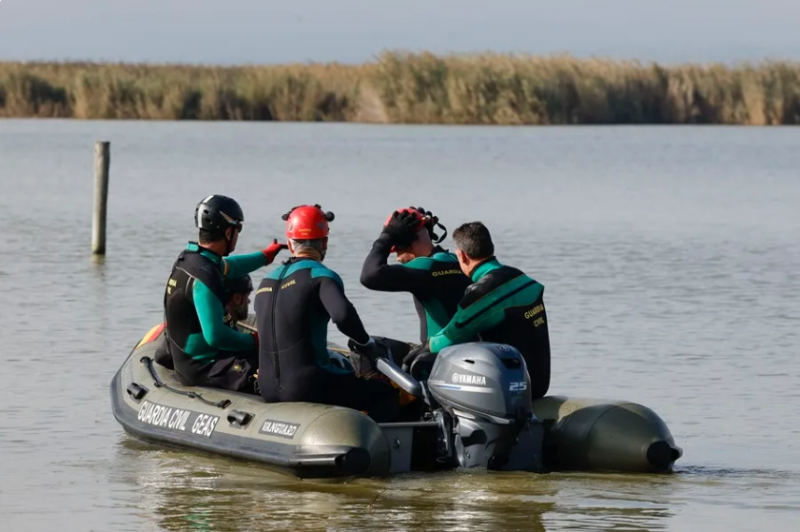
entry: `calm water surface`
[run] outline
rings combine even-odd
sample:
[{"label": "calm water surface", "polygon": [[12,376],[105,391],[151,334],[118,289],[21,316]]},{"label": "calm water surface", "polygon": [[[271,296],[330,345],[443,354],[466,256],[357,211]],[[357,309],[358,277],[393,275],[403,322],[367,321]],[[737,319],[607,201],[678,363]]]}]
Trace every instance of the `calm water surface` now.
[{"label": "calm water surface", "polygon": [[[0,388],[0,511],[4,530],[433,530],[797,530],[800,514],[800,192],[800,130],[749,128],[431,128],[330,125],[0,121],[0,312],[3,384]],[[554,357],[551,393],[631,400],[650,406],[665,419],[685,453],[674,475],[518,474],[448,474],[334,483],[294,480],[252,465],[138,443],[125,434],[110,413],[108,383],[134,343],[159,319],[163,285],[175,256],[193,235],[192,209],[201,198],[215,192],[240,198],[247,220],[238,251],[254,250],[281,234],[281,214],[298,203],[318,202],[335,212],[328,263],[339,272],[370,333],[415,339],[416,318],[409,295],[371,293],[358,284],[360,265],[387,214],[396,207],[420,204],[436,212],[451,231],[461,222],[479,219],[491,227],[501,260],[521,268],[545,285]],[[113,141],[108,256],[99,263],[90,258],[93,141]]]}]

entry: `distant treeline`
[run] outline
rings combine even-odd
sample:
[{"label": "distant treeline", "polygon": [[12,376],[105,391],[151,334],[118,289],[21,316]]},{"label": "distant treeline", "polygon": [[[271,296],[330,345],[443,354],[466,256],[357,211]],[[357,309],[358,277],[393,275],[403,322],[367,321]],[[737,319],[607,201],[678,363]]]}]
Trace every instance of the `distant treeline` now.
[{"label": "distant treeline", "polygon": [[339,121],[440,124],[733,124],[766,125],[800,123],[800,63],[774,62],[736,66],[690,64],[675,66],[608,60],[581,60],[566,56],[546,57],[500,55],[438,56],[427,54],[383,53],[376,61],[360,65],[324,64],[225,67],[173,65],[72,63],[0,63],[0,117],[55,117],[93,119]]}]

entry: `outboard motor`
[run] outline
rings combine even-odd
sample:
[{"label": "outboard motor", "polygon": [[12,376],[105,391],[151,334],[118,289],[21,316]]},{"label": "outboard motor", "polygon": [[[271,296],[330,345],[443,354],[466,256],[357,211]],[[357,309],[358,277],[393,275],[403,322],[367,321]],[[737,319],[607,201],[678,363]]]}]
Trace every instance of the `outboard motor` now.
[{"label": "outboard motor", "polygon": [[444,432],[445,444],[461,467],[468,468],[480,467],[488,469],[542,471],[542,453],[543,427],[532,411],[531,383],[524,360],[519,351],[508,345],[492,343],[469,343],[450,347],[439,352],[426,385],[431,396],[444,412],[437,416]]}]

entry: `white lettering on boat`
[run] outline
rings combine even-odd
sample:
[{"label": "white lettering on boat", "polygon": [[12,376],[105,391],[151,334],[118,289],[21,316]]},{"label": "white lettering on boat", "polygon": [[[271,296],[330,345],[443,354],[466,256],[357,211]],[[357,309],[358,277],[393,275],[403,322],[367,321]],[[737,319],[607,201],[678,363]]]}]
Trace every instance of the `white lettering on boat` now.
[{"label": "white lettering on boat", "polygon": [[262,425],[259,431],[260,433],[292,439],[301,425],[273,420],[265,420]]},{"label": "white lettering on boat", "polygon": [[218,417],[152,403],[148,401],[144,401],[141,405],[137,417],[138,421],[154,426],[184,432],[186,432],[189,424],[190,417],[194,416],[194,420],[191,424],[191,432],[195,434],[206,436],[210,436],[213,432],[218,421]]},{"label": "white lettering on boat", "polygon": [[200,414],[193,423],[192,428],[192,433],[208,437],[212,434],[219,419],[219,417],[204,414]]}]

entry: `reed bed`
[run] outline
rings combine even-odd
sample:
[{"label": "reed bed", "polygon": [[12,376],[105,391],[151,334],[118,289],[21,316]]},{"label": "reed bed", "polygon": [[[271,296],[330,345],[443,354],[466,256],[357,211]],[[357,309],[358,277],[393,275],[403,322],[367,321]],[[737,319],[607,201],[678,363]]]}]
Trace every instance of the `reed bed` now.
[{"label": "reed bed", "polygon": [[438,56],[426,53],[387,52],[362,65],[316,64],[223,67],[182,65],[0,62],[0,117],[45,117],[88,119],[337,121],[385,123],[532,125],[577,124],[704,124],[791,125],[800,123],[800,63],[774,61],[728,66],[720,64],[664,66],[652,63],[552,56],[548,57],[491,54]]}]

